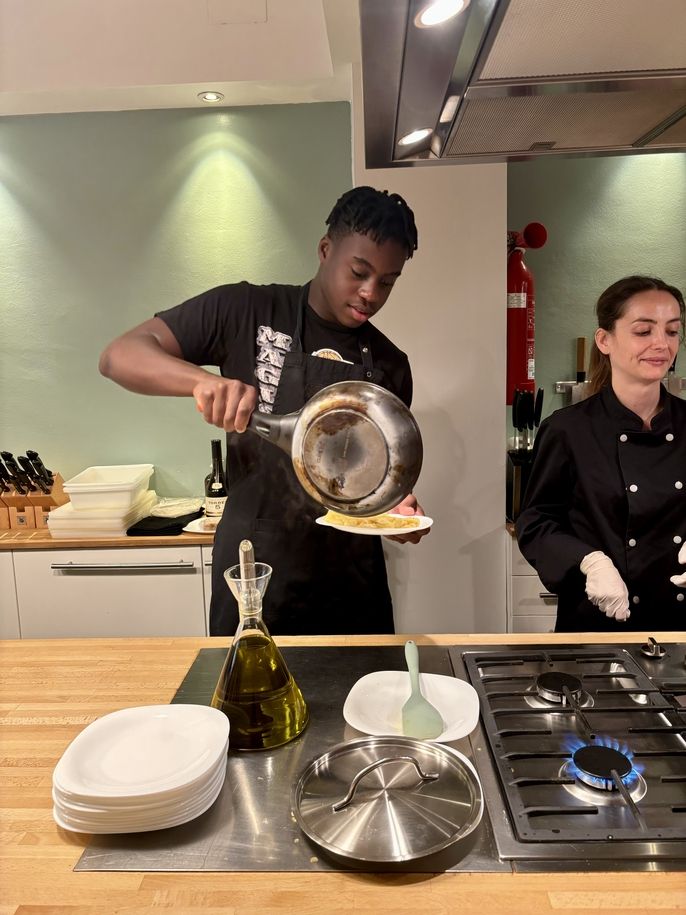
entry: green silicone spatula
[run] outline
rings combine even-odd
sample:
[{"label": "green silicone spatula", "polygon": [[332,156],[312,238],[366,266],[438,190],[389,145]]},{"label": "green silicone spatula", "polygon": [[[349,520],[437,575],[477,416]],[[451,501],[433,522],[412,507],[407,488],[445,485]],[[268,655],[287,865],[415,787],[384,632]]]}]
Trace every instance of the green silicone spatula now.
[{"label": "green silicone spatula", "polygon": [[422,695],[419,682],[418,661],[418,648],[414,641],[408,640],[405,645],[405,656],[411,683],[411,695],[402,707],[401,714],[403,735],[421,739],[435,739],[444,731],[444,722],[438,710]]}]

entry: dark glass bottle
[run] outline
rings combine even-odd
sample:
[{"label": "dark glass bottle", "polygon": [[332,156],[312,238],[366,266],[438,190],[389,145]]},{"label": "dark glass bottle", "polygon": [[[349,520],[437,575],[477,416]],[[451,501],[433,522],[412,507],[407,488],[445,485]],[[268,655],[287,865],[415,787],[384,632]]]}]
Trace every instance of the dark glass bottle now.
[{"label": "dark glass bottle", "polygon": [[212,468],[205,480],[205,499],[204,508],[206,517],[218,519],[222,516],[226,502],[228,494],[223,465],[221,444],[221,440],[212,440],[211,444],[212,454]]}]

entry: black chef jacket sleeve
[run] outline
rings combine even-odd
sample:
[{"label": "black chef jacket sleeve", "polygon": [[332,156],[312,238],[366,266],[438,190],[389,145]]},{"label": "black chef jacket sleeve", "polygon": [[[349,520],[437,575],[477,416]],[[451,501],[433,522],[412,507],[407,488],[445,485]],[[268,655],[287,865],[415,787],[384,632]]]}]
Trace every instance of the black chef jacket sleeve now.
[{"label": "black chef jacket sleeve", "polygon": [[516,522],[517,541],[522,554],[537,571],[544,585],[553,593],[559,593],[571,576],[578,577],[580,563],[583,557],[597,548],[575,536],[569,523],[571,496],[576,474],[573,457],[566,441],[566,430],[551,425],[548,418],[541,424],[534,443],[533,464],[524,497],[522,510]]}]

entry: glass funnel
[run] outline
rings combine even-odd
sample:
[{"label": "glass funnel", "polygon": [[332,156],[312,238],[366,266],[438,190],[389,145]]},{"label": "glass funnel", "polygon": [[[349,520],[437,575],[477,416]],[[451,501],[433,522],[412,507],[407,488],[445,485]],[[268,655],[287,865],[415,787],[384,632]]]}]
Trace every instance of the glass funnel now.
[{"label": "glass funnel", "polygon": [[265,563],[255,562],[250,568],[255,577],[244,577],[240,563],[227,569],[224,576],[239,605],[239,624],[216,686],[211,705],[223,711],[230,719],[230,749],[249,750],[273,748],[286,743],[300,734],[308,723],[309,713],[302,695],[262,618],[262,600],[271,576],[272,568]]}]

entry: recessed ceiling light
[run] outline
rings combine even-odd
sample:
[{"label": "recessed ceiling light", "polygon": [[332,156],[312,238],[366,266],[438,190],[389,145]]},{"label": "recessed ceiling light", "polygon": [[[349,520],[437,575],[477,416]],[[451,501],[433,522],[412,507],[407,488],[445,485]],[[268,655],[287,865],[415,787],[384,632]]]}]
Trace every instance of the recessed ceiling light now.
[{"label": "recessed ceiling light", "polygon": [[209,103],[215,103],[220,101],[224,99],[224,95],[222,93],[215,91],[205,91],[198,93],[197,97],[202,100]]},{"label": "recessed ceiling light", "polygon": [[440,24],[463,11],[469,5],[469,0],[433,0],[433,2],[426,4],[416,16],[414,22],[417,27],[424,28],[432,27]]},{"label": "recessed ceiling light", "polygon": [[407,134],[398,140],[398,145],[405,146],[416,143],[426,138],[433,132],[431,128],[422,128],[413,131]]}]

